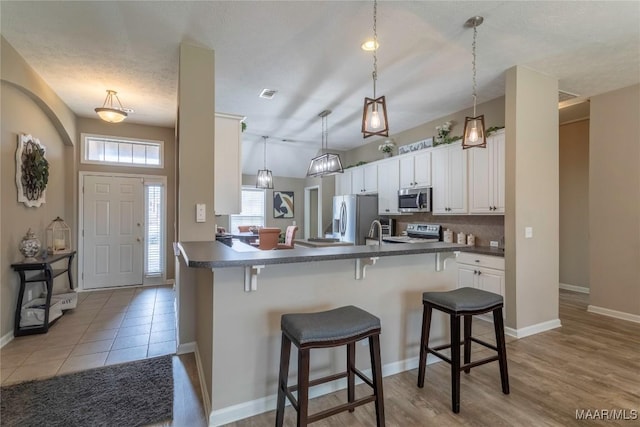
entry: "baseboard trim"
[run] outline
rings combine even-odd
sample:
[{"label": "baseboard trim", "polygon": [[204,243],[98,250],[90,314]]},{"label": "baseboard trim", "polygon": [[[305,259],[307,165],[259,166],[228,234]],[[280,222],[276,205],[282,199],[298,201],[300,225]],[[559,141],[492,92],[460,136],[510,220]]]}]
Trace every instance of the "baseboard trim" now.
[{"label": "baseboard trim", "polygon": [[[273,394],[268,396],[250,401],[244,402],[217,410],[212,411],[209,420],[209,426],[214,427],[230,423],[276,409],[277,399],[277,394]],[[409,370],[414,369],[418,367],[419,357],[415,357],[383,365],[382,369],[383,377],[394,375]],[[346,379],[342,379],[314,387],[309,392],[309,399],[314,398],[343,389],[347,388]],[[432,364],[441,360],[432,355],[428,355],[427,364]],[[364,375],[371,376],[371,369],[363,370]],[[363,383],[358,378],[356,384]],[[286,399],[286,406],[291,404]]]},{"label": "baseboard trim", "polygon": [[202,367],[202,363],[198,348],[196,343],[194,352],[195,356],[198,375],[201,390],[201,394],[203,401],[203,403],[205,414],[211,414],[211,400],[208,394],[206,385],[204,372]]},{"label": "baseboard trim", "polygon": [[197,346],[196,342],[187,342],[189,343],[180,344],[177,349],[177,354],[179,355],[189,353],[196,353],[197,351]]},{"label": "baseboard trim", "polygon": [[611,317],[636,323],[640,323],[640,315],[637,315],[629,313],[614,310],[596,306],[588,305],[587,310],[589,312],[597,314]]},{"label": "baseboard trim", "polygon": [[0,348],[4,347],[6,345],[14,339],[14,335],[12,330],[11,332],[9,332],[0,338]]},{"label": "baseboard trim", "polygon": [[557,328],[562,326],[559,318],[526,327],[518,329],[510,328],[505,326],[505,334],[519,339]]},{"label": "baseboard trim", "polygon": [[559,288],[565,290],[588,294],[590,293],[590,288],[579,286],[562,283],[559,283]]}]

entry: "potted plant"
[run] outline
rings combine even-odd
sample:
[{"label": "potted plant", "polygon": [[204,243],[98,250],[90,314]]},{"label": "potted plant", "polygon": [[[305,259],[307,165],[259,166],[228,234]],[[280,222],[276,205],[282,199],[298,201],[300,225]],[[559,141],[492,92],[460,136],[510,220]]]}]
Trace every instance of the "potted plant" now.
[{"label": "potted plant", "polygon": [[378,146],[378,150],[382,152],[383,152],[384,157],[391,157],[393,154],[393,150],[395,146],[395,142],[391,139],[388,139]]}]

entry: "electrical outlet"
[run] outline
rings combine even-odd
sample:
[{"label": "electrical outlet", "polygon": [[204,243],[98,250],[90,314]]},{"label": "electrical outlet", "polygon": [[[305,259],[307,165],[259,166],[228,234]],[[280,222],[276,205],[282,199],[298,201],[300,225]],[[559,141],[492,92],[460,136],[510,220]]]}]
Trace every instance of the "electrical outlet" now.
[{"label": "electrical outlet", "polygon": [[497,247],[495,248],[499,247],[499,242],[497,241],[490,241],[490,247]]}]

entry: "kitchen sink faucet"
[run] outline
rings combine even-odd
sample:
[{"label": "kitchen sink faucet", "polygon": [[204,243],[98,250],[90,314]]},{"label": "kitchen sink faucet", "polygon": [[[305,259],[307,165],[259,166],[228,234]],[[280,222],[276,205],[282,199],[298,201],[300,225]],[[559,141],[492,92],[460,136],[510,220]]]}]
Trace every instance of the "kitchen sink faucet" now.
[{"label": "kitchen sink faucet", "polygon": [[378,245],[382,245],[382,225],[380,221],[378,220],[374,220],[371,224],[368,235],[368,237],[373,238],[374,236],[374,226],[377,226],[378,244]]}]

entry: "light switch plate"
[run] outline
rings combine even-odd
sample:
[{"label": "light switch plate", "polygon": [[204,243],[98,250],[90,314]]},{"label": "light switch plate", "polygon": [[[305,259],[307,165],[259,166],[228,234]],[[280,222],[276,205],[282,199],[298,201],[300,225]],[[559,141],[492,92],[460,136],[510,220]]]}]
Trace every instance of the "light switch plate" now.
[{"label": "light switch plate", "polygon": [[533,228],[531,227],[525,227],[525,238],[532,238],[533,236]]},{"label": "light switch plate", "polygon": [[206,222],[206,204],[201,203],[197,203],[199,204],[196,204],[196,222],[200,223],[205,222]]}]

